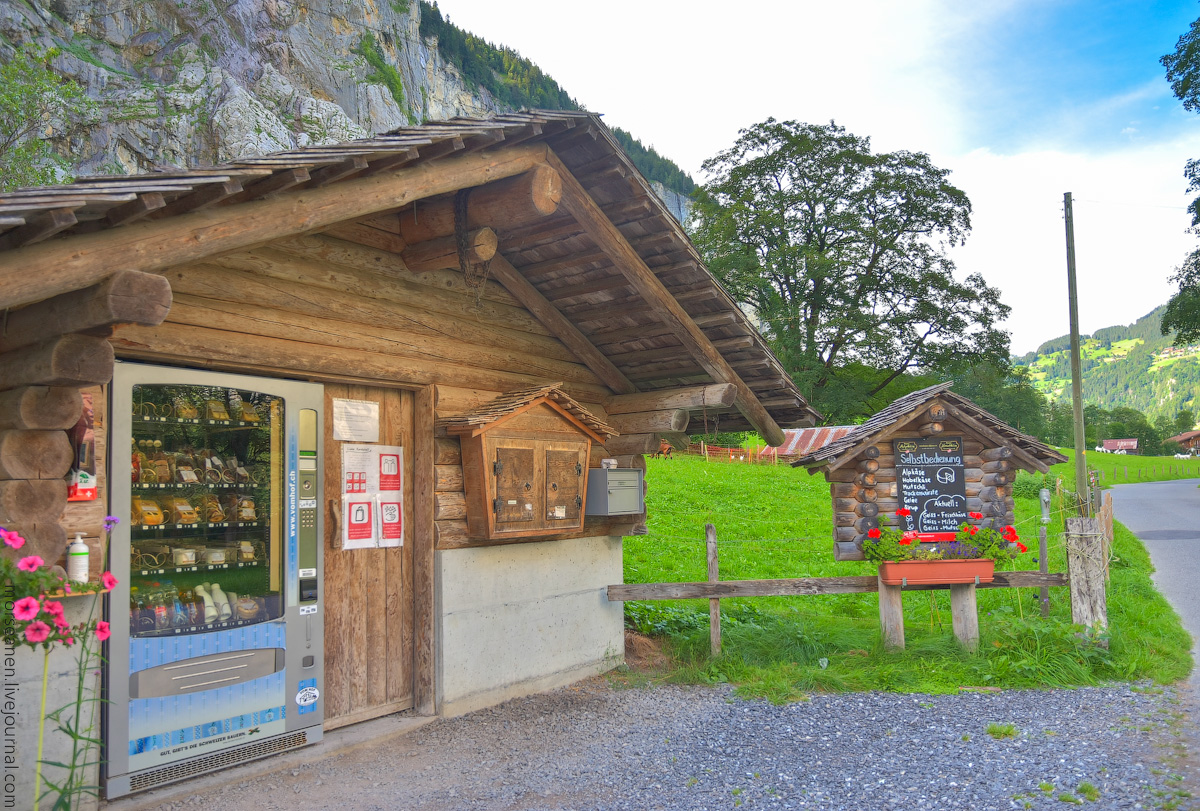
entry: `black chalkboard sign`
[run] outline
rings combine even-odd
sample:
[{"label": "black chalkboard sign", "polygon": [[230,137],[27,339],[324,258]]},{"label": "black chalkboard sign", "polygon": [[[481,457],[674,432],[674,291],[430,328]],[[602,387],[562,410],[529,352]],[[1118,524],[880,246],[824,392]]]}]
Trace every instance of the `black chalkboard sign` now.
[{"label": "black chalkboard sign", "polygon": [[955,532],[968,518],[965,489],[965,469],[962,437],[932,437],[895,439],[893,443],[896,465],[898,499],[900,506],[911,511],[911,516],[899,518],[901,529],[922,532]]}]

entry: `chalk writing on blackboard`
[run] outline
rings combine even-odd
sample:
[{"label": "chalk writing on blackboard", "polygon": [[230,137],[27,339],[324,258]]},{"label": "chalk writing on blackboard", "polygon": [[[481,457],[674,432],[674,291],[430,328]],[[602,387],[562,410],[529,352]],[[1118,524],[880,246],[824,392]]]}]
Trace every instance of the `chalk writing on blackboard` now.
[{"label": "chalk writing on blackboard", "polygon": [[901,507],[908,509],[912,514],[900,519],[901,529],[922,532],[955,532],[968,519],[965,486],[965,467],[961,437],[897,438],[893,443],[896,467],[898,500]]}]

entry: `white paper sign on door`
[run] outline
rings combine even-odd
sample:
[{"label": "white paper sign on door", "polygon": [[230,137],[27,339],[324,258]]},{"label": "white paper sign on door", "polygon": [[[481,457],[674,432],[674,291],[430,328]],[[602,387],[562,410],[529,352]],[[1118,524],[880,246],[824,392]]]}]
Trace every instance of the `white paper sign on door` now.
[{"label": "white paper sign on door", "polygon": [[379,547],[398,547],[403,545],[403,504],[400,495],[378,494],[377,499],[377,511],[379,522]]},{"label": "white paper sign on door", "polygon": [[378,546],[378,539],[375,516],[376,510],[375,498],[372,496],[347,494],[343,496],[342,549],[351,549],[374,548]]},{"label": "white paper sign on door", "polygon": [[338,441],[349,442],[376,442],[379,438],[379,403],[371,401],[364,401],[333,398],[333,438]]},{"label": "white paper sign on door", "polygon": [[[403,447],[368,444],[348,444],[342,445],[343,549],[403,546]],[[366,531],[360,520],[369,517],[371,524],[370,533]]]}]

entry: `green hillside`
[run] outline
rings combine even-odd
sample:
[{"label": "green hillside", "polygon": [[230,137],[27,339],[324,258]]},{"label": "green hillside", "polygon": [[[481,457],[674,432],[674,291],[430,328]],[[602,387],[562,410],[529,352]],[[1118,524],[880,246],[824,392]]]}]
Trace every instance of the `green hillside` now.
[{"label": "green hillside", "polygon": [[[1161,335],[1162,306],[1141,318],[1131,325],[1106,327],[1089,336],[1081,336],[1081,355],[1084,401],[1108,409],[1120,406],[1141,410],[1152,422],[1161,417],[1172,417],[1181,409],[1196,409],[1200,404],[1200,345],[1177,348],[1172,346],[1172,337]],[[1037,351],[1015,359],[1015,364],[1029,367],[1031,380],[1038,389],[1050,397],[1061,398],[1070,396],[1070,369],[1069,336],[1063,336],[1043,343]]]}]

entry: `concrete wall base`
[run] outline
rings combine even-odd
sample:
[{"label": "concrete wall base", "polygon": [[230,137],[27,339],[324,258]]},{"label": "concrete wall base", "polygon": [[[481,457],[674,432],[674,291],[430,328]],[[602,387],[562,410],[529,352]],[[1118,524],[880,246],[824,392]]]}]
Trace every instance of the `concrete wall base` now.
[{"label": "concrete wall base", "polygon": [[435,564],[439,647],[437,682],[440,715],[458,715],[509,699],[552,689],[613,668],[624,660],[623,603],[607,601],[607,585],[623,582],[621,538],[606,536],[440,551]]}]

